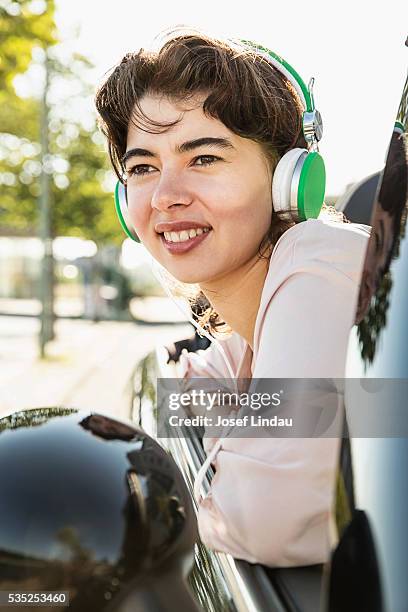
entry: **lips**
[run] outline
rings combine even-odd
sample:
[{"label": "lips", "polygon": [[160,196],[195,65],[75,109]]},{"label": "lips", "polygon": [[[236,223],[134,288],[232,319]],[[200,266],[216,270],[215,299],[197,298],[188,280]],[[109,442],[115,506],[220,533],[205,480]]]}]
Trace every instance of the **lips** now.
[{"label": "lips", "polygon": [[174,255],[178,255],[183,254],[195,248],[205,240],[212,234],[212,230],[210,229],[201,234],[190,238],[189,239],[175,242],[166,240],[165,234],[161,234],[160,237],[161,242],[164,247],[170,254]]},{"label": "lips", "polygon": [[185,230],[201,228],[202,229],[209,228],[207,229],[212,229],[210,225],[203,223],[191,220],[184,220],[182,221],[162,222],[155,224],[155,231],[160,234],[162,234],[165,232],[179,232]]}]

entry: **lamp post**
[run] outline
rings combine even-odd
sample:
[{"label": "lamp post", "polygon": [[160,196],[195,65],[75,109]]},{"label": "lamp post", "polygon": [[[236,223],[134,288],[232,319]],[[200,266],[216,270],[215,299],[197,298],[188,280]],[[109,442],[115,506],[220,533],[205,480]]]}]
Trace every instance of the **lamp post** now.
[{"label": "lamp post", "polygon": [[39,236],[43,245],[43,254],[40,277],[41,324],[39,338],[41,359],[45,357],[47,343],[54,338],[54,323],[53,300],[54,274],[51,221],[50,182],[49,161],[48,163],[49,149],[48,114],[47,94],[49,87],[49,58],[46,50],[44,64],[45,72],[44,87],[41,108],[40,138],[41,144],[41,167],[39,206]]}]

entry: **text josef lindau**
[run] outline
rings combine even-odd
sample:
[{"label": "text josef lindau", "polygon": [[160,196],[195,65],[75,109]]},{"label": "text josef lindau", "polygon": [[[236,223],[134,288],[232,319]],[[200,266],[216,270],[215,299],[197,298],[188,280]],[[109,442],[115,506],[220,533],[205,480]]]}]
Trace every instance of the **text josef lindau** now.
[{"label": "text josef lindau", "polygon": [[247,415],[240,417],[232,417],[231,415],[227,417],[223,417],[219,415],[214,419],[206,415],[198,415],[191,417],[180,417],[176,415],[171,415],[169,419],[169,426],[195,426],[207,427],[223,427],[227,426],[244,427],[293,427],[293,418],[278,418],[276,414],[272,418],[268,418],[252,415]]}]

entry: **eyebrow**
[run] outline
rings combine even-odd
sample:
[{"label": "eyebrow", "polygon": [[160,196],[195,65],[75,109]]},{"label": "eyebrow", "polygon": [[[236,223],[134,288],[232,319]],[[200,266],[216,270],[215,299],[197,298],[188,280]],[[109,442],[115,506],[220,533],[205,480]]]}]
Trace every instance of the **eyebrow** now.
[{"label": "eyebrow", "polygon": [[[204,137],[188,141],[176,146],[176,151],[179,153],[183,153],[188,152],[203,146],[212,146],[231,150],[235,148],[230,140],[226,138],[216,137]],[[146,149],[140,148],[132,148],[125,153],[121,160],[123,165],[132,157],[138,156],[141,157],[157,157],[157,154]]]}]

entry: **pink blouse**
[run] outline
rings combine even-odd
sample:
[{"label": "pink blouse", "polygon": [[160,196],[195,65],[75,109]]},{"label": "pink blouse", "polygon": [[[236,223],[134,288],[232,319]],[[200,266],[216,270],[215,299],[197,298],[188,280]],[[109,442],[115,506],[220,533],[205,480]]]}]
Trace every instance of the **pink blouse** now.
[{"label": "pink blouse", "polygon": [[[343,223],[321,218],[308,220],[289,229],[278,241],[272,254],[256,320],[253,352],[244,339],[235,333],[221,342],[237,378],[344,378],[349,331],[353,324],[362,267],[370,229],[363,225]],[[223,438],[213,463],[216,470],[209,495],[200,502],[198,517],[199,532],[204,543],[211,548],[251,562],[274,566],[295,566],[325,562],[330,552],[329,530],[339,446],[339,438],[243,438],[227,436]],[[227,366],[217,346],[213,345],[205,351],[182,354],[178,372],[183,378],[200,377],[230,378]],[[207,453],[215,441],[210,439],[205,442]]]}]

